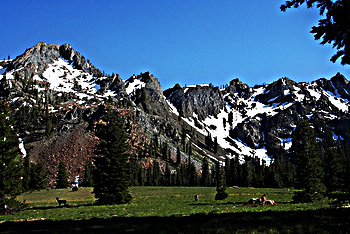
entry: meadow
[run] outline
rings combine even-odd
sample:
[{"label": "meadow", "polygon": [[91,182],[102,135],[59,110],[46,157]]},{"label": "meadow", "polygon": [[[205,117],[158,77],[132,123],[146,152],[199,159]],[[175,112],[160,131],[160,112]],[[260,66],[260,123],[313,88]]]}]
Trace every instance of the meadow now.
[{"label": "meadow", "polygon": [[[328,200],[311,203],[292,203],[293,190],[285,189],[247,188],[231,188],[227,190],[229,194],[228,199],[221,201],[215,201],[215,188],[209,187],[131,187],[130,191],[134,199],[129,204],[98,206],[94,205],[95,199],[92,193],[92,188],[80,188],[75,193],[69,189],[55,189],[29,192],[18,197],[19,200],[25,200],[28,205],[27,209],[16,214],[0,216],[0,233],[8,233],[25,230],[67,232],[113,232],[174,233],[216,233],[239,232],[249,233],[260,232],[311,232],[330,233],[349,232],[350,220],[349,209],[337,209],[332,207]],[[245,204],[249,199],[259,197],[264,193],[268,193],[267,198],[275,201],[277,205],[264,206],[260,205],[254,206]],[[67,200],[68,206],[59,206],[54,197]],[[199,194],[199,202],[194,201],[194,194]]]}]

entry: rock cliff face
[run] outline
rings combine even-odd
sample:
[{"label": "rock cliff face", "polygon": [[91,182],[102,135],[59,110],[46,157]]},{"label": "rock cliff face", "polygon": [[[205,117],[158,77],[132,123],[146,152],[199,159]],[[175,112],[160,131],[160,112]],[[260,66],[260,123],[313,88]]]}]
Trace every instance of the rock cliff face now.
[{"label": "rock cliff face", "polygon": [[71,63],[74,68],[81,70],[85,72],[90,73],[97,77],[102,76],[101,72],[91,64],[86,61],[84,57],[80,55],[80,53],[75,51],[69,44],[57,45],[51,44],[47,44],[44,42],[40,42],[33,47],[26,50],[25,53],[15,58],[8,68],[7,71],[15,70],[21,77],[25,77],[28,79],[33,78],[35,75],[42,76],[44,71],[47,69],[49,64],[51,64],[59,58],[61,57]]},{"label": "rock cliff face", "polygon": [[157,78],[148,72],[124,80],[117,74],[105,76],[68,44],[54,45],[40,42],[12,61],[0,61],[0,97],[6,97],[12,103],[17,123],[14,129],[23,142],[27,155],[34,163],[43,162],[50,173],[51,186],[54,182],[56,168],[60,160],[64,160],[69,167],[69,177],[71,181],[78,175],[83,176],[85,164],[94,156],[94,148],[98,141],[94,134],[94,126],[101,118],[101,111],[107,99],[112,102],[125,119],[132,154],[137,157],[148,157],[143,165],[149,165],[153,160],[147,150],[149,143],[156,140],[163,145],[168,145],[166,153],[157,153],[157,157],[175,157],[178,147],[181,151],[182,161],[188,160],[188,148],[192,151],[191,159],[199,169],[203,156],[214,160],[224,161],[224,157],[233,157],[237,155],[243,160],[244,156],[256,156],[268,163],[282,152],[288,153],[291,145],[291,136],[294,129],[303,119],[308,118],[315,129],[321,143],[325,135],[324,130],[325,126],[332,128],[334,137],[343,136],[350,128],[350,117],[349,112],[350,86],[348,81],[342,74],[337,74],[329,80],[322,78],[310,83],[303,82],[297,83],[287,78],[282,78],[270,84],[249,87],[238,79],[234,79],[223,89],[209,85],[199,85],[183,87],[178,84],[170,89],[163,91]]},{"label": "rock cliff face", "polygon": [[198,85],[193,87],[184,87],[186,88],[178,87],[176,90],[169,94],[168,99],[176,108],[179,112],[180,116],[186,118],[191,117],[195,114],[200,121],[204,120],[208,116],[216,116],[224,108],[225,104],[222,94],[219,89],[211,86],[204,86]]}]

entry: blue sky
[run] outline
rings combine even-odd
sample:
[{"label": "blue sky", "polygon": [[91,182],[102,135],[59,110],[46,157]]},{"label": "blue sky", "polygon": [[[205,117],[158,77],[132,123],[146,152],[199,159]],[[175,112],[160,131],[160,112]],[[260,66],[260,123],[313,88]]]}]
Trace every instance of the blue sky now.
[{"label": "blue sky", "polygon": [[291,9],[283,14],[278,8],[284,1],[273,0],[269,1],[253,0],[163,0],[87,0],[81,1],[13,0],[2,2],[0,9],[1,21],[0,58],[15,57],[40,41],[57,44],[69,43],[101,70],[107,73],[118,73],[124,79],[141,72],[149,71],[157,77],[164,89],[171,87],[177,83],[184,85],[211,83],[218,85],[226,84],[235,77],[251,86],[258,84],[269,83],[285,76],[298,82],[303,81],[309,82],[322,77],[330,78],[340,71],[350,80],[349,66],[343,66],[338,63],[334,64],[328,60],[336,51],[329,45],[321,46],[309,32],[312,26],[317,24],[319,18],[318,9]]}]

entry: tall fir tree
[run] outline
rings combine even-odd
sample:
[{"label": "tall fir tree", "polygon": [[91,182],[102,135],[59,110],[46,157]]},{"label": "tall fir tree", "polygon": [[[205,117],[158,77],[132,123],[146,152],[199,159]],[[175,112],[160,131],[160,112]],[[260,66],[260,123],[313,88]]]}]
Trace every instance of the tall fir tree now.
[{"label": "tall fir tree", "polygon": [[200,185],[203,186],[210,186],[211,184],[210,180],[211,180],[209,164],[207,157],[204,157],[202,163],[202,174],[201,181]]},{"label": "tall fir tree", "polygon": [[22,155],[19,147],[19,141],[17,136],[13,130],[12,127],[14,124],[12,117],[12,112],[9,105],[5,99],[0,99],[0,207],[4,207],[5,204],[9,202],[9,200],[14,200],[18,194],[22,193],[22,182],[21,178],[23,178]]},{"label": "tall fir tree", "polygon": [[31,164],[30,167],[30,177],[29,188],[32,190],[39,190],[44,189],[47,187],[48,183],[48,178],[45,167],[43,163],[38,163],[36,164]]},{"label": "tall fir tree", "polygon": [[122,117],[118,113],[116,115],[109,104],[104,112],[102,119],[104,123],[97,124],[96,134],[100,139],[100,143],[98,144],[96,152],[98,156],[95,161],[96,166],[93,173],[94,185],[93,193],[97,199],[97,203],[102,204],[122,204],[130,202],[132,198],[129,191],[131,172],[129,161],[129,155],[127,152],[129,148],[127,141],[127,137]]},{"label": "tall fir tree", "polygon": [[321,198],[323,193],[325,189],[323,182],[324,171],[323,170],[320,152],[319,148],[317,144],[314,130],[310,126],[308,120],[305,120],[295,129],[292,135],[292,150],[294,154],[294,158],[296,166],[296,188],[304,189],[303,193],[296,194],[295,199],[297,200],[301,198],[301,201],[310,201]]},{"label": "tall fir tree", "polygon": [[344,163],[341,156],[342,153],[340,148],[331,147],[326,151],[325,156],[325,177],[324,182],[327,189],[327,192],[330,193],[338,190],[342,188],[344,183],[343,170],[343,163]]},{"label": "tall fir tree", "polygon": [[227,198],[228,196],[228,194],[226,190],[226,184],[224,170],[220,165],[218,161],[217,161],[215,166],[216,168],[216,190],[217,192],[215,196],[215,200],[223,200]]},{"label": "tall fir tree", "polygon": [[57,178],[56,183],[56,188],[60,188],[59,189],[63,188],[67,188],[68,186],[67,169],[66,164],[62,161],[61,160],[58,166]]},{"label": "tall fir tree", "polygon": [[180,164],[181,162],[181,153],[180,148],[181,147],[177,146],[176,157],[176,164]]},{"label": "tall fir tree", "polygon": [[92,162],[88,162],[85,167],[85,170],[83,180],[81,186],[86,187],[92,187],[93,185],[93,177],[92,179],[93,169],[91,163]]}]

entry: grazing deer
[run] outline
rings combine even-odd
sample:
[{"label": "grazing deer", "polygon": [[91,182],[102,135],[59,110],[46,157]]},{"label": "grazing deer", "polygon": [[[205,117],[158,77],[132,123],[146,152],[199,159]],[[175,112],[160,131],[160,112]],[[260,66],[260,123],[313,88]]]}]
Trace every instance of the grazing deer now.
[{"label": "grazing deer", "polygon": [[62,203],[63,204],[66,206],[67,205],[67,201],[65,200],[60,200],[59,197],[56,197],[57,203],[58,201],[58,203],[60,207]]}]

